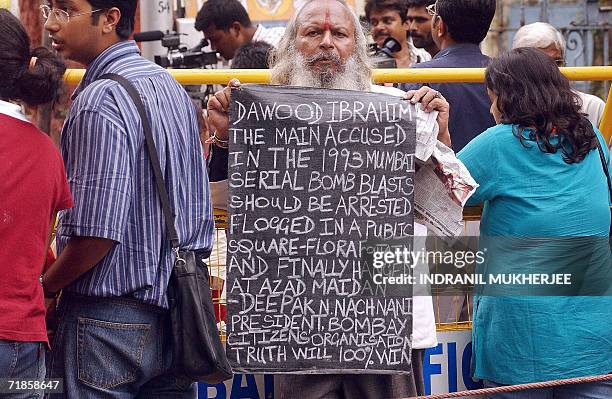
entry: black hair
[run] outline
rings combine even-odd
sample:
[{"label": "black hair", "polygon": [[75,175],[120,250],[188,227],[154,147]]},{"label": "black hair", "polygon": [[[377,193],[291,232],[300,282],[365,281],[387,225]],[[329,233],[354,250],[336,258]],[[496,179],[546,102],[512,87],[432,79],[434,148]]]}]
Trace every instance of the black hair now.
[{"label": "black hair", "polygon": [[581,112],[581,99],[571,89],[569,82],[560,72],[554,61],[538,49],[532,48],[518,48],[511,51],[503,53],[497,58],[492,60],[486,70],[485,78],[487,87],[498,96],[497,107],[501,114],[501,122],[518,126],[514,133],[525,147],[530,147],[525,141],[535,141],[542,152],[553,153],[562,150],[564,161],[569,164],[581,162],[589,151],[597,147],[597,139],[591,124]]},{"label": "black hair", "polygon": [[437,1],[435,0],[407,0],[407,8],[420,7],[425,7],[435,3]]},{"label": "black hair", "polygon": [[386,9],[393,10],[398,12],[403,23],[407,17],[407,12],[408,8],[406,0],[366,0],[365,6],[365,10],[366,20],[369,21],[370,19],[370,14],[376,10],[381,10]]},{"label": "black hair", "polygon": [[258,41],[255,41],[244,45],[237,49],[234,57],[232,60],[232,69],[269,69],[269,54],[273,47],[267,43]]},{"label": "black hair", "polygon": [[448,28],[449,34],[453,40],[459,43],[469,43],[478,44],[483,41],[486,36],[495,13],[496,7],[496,0],[438,0],[436,3],[436,11]]},{"label": "black hair", "polygon": [[251,27],[251,21],[246,10],[238,0],[207,0],[197,14],[195,22],[195,29],[199,31],[203,31],[214,25],[216,29],[222,29],[228,31],[232,23],[237,22],[246,27]]},{"label": "black hair", "polygon": [[[101,9],[106,10],[114,7],[120,9],[121,17],[116,27],[116,34],[122,39],[128,39],[134,30],[135,26],[135,17],[138,0],[86,0],[89,2],[93,9]],[[92,16],[94,25],[98,21],[100,14],[98,13],[93,13]]]},{"label": "black hair", "polygon": [[[20,100],[29,105],[39,105],[55,100],[61,93],[63,86],[63,77],[67,66],[53,53],[44,47],[40,47],[30,50],[30,40],[21,22],[6,9],[0,9],[0,77],[0,98],[6,100]],[[31,57],[37,57],[36,61],[30,68]]]}]

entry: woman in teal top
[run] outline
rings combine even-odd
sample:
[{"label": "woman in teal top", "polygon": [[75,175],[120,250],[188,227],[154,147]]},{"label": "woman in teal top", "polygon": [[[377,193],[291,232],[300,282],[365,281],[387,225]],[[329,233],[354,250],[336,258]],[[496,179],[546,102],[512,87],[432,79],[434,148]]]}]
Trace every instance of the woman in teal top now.
[{"label": "woman in teal top", "polygon": [[[544,237],[552,238],[576,236],[608,237],[610,227],[609,192],[596,140],[600,142],[609,165],[609,154],[601,134],[580,114],[579,100],[552,60],[538,50],[521,48],[502,55],[491,62],[486,73],[486,83],[492,103],[491,111],[498,124],[473,139],[458,155],[480,186],[470,200],[471,204],[484,203],[481,225],[481,237],[504,243],[515,239],[533,242]],[[612,296],[541,296],[509,295],[505,296],[479,296],[475,298],[473,328],[473,376],[485,380],[485,386],[515,384],[612,373]],[[603,382],[495,395],[491,398],[612,398],[612,382]],[[525,253],[515,248],[504,253],[496,252],[493,261],[507,270],[521,269]],[[599,262],[605,271],[603,285],[610,289],[609,245],[604,237],[605,249],[589,260]],[[558,266],[541,257],[529,266],[527,273]],[[567,257],[562,258],[561,263],[576,253],[566,250]]]}]

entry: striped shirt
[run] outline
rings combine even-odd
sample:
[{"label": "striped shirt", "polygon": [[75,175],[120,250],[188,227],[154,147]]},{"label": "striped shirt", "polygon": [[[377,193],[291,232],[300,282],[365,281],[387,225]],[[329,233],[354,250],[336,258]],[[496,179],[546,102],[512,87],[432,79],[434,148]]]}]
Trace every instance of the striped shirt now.
[{"label": "striped shirt", "polygon": [[175,223],[182,249],[196,249],[209,250],[212,246],[213,222],[207,176],[200,143],[195,108],[183,88],[162,68],[141,57],[134,41],[124,41],[109,47],[90,64],[82,81],[73,95],[74,102],[62,131],[61,150],[74,200],[74,208],[60,213],[57,232],[58,249],[61,253],[71,236],[82,236],[106,238],[118,242],[98,264],[68,287],[67,291],[98,297],[129,296],[160,307],[167,307],[167,287],[174,258],[166,233],[160,199],[155,187],[152,169],[145,145],[141,121],[135,106],[125,90],[113,80],[96,80],[105,73],[116,73],[127,78],[140,93],[151,125],[171,206],[175,214]]}]

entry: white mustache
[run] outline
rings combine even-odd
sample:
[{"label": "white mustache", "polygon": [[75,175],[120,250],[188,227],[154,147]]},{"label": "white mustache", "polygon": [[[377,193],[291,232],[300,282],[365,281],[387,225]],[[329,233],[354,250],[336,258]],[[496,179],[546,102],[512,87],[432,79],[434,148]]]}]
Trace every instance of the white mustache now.
[{"label": "white mustache", "polygon": [[319,53],[309,57],[305,60],[307,64],[311,65],[319,61],[332,61],[336,64],[338,65],[342,62],[341,61],[340,57],[336,54],[332,53]]}]

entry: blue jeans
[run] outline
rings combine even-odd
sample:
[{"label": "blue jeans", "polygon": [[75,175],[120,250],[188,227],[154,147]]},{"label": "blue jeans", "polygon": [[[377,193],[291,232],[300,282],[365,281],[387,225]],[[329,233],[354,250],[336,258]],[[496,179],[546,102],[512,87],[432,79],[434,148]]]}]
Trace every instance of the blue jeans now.
[{"label": "blue jeans", "polygon": [[171,360],[170,330],[168,322],[168,311],[130,298],[96,298],[66,294],[61,298],[58,310],[59,323],[52,347],[51,359],[48,365],[49,378],[64,378],[64,394],[51,395],[50,398],[118,398],[179,398],[192,399],[196,397],[196,383],[182,376],[175,376],[171,371]]},{"label": "blue jeans", "polygon": [[[488,395],[488,399],[608,399],[612,398],[612,381],[566,385],[552,388],[536,389],[490,395]],[[489,388],[503,386],[491,381],[484,381],[484,387]]]},{"label": "blue jeans", "polygon": [[[9,378],[32,379],[39,380],[44,378],[45,374],[45,358],[46,344],[39,342],[21,342],[4,340],[0,340],[0,378]],[[16,394],[1,394],[2,398],[18,399],[27,398],[42,398],[42,392],[34,392],[33,391]]]}]

